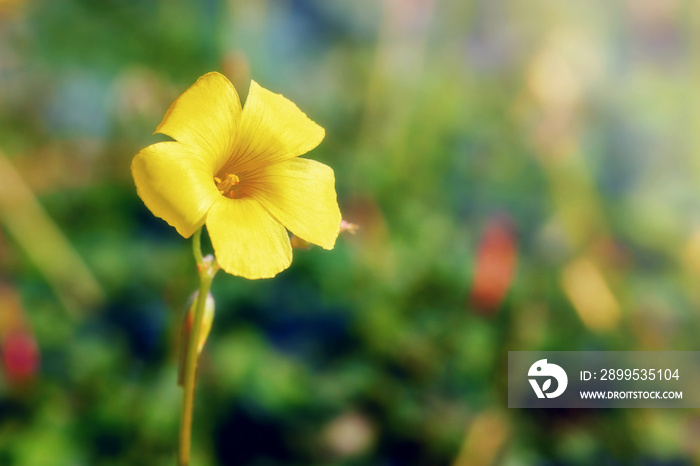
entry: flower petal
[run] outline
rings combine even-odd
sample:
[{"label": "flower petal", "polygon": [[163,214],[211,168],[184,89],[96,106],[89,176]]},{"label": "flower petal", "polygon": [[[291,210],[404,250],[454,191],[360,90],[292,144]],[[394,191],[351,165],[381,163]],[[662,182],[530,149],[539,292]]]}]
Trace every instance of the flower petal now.
[{"label": "flower petal", "polygon": [[278,162],[304,154],[314,148],[323,140],[325,133],[324,129],[311,120],[292,102],[281,95],[266,90],[253,81],[242,113],[241,129],[231,158],[223,171],[237,172],[251,170],[261,166]]},{"label": "flower petal", "polygon": [[289,237],[284,227],[279,223],[253,198],[231,199],[221,196],[211,208],[207,216],[206,224],[218,263],[225,272],[251,279],[271,278],[291,265],[292,255]]},{"label": "flower petal", "polygon": [[137,189],[138,194],[152,213],[168,222],[172,226],[185,238],[191,236],[204,222],[205,215],[214,202],[221,197],[213,180],[213,168],[196,153],[194,148],[172,141],[158,143],[147,147],[137,154],[132,161],[131,170]]},{"label": "flower petal", "polygon": [[250,180],[246,181],[246,193],[258,201],[281,223],[298,237],[327,249],[332,249],[339,232],[341,216],[336,197],[334,173],[331,168],[321,163],[303,158],[295,158],[261,168],[250,175]]},{"label": "flower petal", "polygon": [[204,75],[173,102],[156,131],[171,137],[177,141],[203,150],[209,157],[213,158],[216,171],[227,161],[233,149],[242,113],[239,97],[234,87],[226,77],[216,72],[211,72]]}]

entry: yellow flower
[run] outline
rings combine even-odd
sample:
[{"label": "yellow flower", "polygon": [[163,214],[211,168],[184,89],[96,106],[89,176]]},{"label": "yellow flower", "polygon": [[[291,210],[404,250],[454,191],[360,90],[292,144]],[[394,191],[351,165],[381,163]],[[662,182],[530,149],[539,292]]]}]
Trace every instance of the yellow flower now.
[{"label": "yellow flower", "polygon": [[186,239],[206,223],[218,263],[224,271],[251,279],[272,277],[291,265],[292,252],[287,228],[299,238],[332,250],[340,228],[341,217],[336,198],[334,174],[330,167],[315,161],[298,157],[316,147],[324,138],[324,130],[310,119],[294,104],[281,95],[270,92],[253,81],[243,109],[234,86],[221,74],[213,72],[203,76],[173,103],[155,132],[172,137],[175,141],[156,143],[140,151],[133,160],[131,168],[138,194],[153,214],[165,220]]}]

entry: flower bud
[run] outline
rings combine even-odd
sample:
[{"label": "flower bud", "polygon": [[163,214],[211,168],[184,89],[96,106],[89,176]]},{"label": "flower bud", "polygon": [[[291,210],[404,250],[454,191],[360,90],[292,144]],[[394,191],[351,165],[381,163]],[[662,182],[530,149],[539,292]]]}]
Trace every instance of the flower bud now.
[{"label": "flower bud", "polygon": [[[182,327],[181,336],[180,366],[178,379],[178,383],[182,384],[184,374],[183,373],[184,364],[187,357],[187,350],[192,332],[193,325],[198,298],[198,292],[195,292],[189,300],[189,309],[185,315]],[[211,293],[208,293],[205,303],[204,310],[197,349],[197,355],[200,355],[211,329],[215,311],[215,302]]]},{"label": "flower bud", "polygon": [[347,232],[351,234],[355,234],[359,228],[359,225],[348,222],[345,220],[341,220],[340,229],[340,233],[342,233]]}]

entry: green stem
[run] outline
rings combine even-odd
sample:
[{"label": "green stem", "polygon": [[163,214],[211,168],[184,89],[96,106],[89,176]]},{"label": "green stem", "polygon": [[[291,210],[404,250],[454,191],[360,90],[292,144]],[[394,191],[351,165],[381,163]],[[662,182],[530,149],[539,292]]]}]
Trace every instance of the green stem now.
[{"label": "green stem", "polygon": [[178,466],[188,466],[190,455],[193,409],[198,353],[197,349],[200,336],[207,296],[208,296],[212,281],[219,268],[214,258],[210,256],[203,258],[201,252],[201,227],[193,236],[193,251],[197,264],[200,280],[194,317],[189,336],[181,343],[187,345],[184,366],[183,394],[182,403],[178,461]]},{"label": "green stem", "polygon": [[198,270],[203,263],[203,259],[201,251],[201,236],[202,228],[200,227],[193,235],[193,253],[197,264]]}]

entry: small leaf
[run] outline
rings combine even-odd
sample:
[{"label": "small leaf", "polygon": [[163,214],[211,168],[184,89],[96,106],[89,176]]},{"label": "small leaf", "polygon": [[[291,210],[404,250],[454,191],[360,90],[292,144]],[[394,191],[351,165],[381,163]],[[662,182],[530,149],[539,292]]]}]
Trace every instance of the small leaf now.
[{"label": "small leaf", "polygon": [[552,379],[547,379],[545,383],[544,383],[542,388],[542,392],[546,392],[550,386],[551,384]]}]

